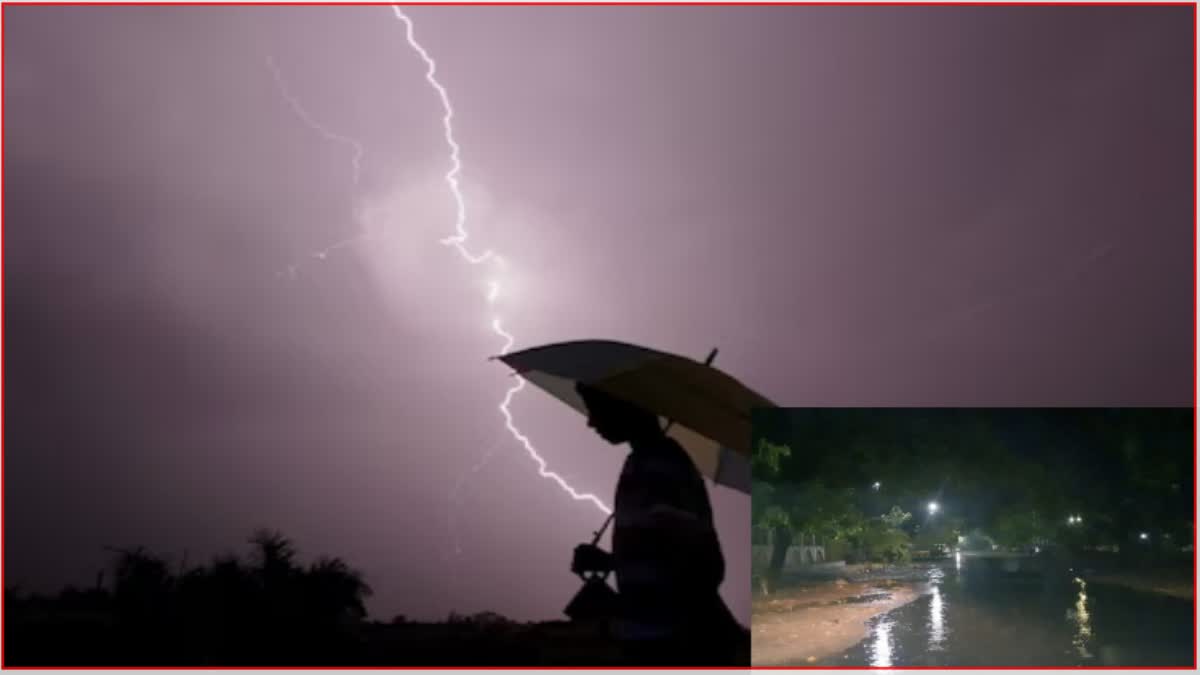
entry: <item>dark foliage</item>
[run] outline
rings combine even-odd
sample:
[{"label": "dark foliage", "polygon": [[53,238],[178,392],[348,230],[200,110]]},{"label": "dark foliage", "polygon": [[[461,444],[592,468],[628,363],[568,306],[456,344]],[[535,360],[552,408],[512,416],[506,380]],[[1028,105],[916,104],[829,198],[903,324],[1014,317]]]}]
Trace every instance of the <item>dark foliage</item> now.
[{"label": "dark foliage", "polygon": [[372,592],[359,573],[337,558],[321,558],[306,567],[297,564],[293,544],[279,533],[261,531],[251,539],[255,554],[249,564],[235,556],[219,557],[206,566],[181,569],[175,575],[165,560],[141,549],[114,552],[111,589],[100,586],[84,591],[68,588],[55,597],[26,596],[13,589],[5,590],[5,665],[155,665],[304,665],[349,663],[356,658],[359,625],[366,615],[362,600]]},{"label": "dark foliage", "polygon": [[[853,492],[859,511],[873,518],[895,504],[920,516],[913,520],[914,536],[927,537],[930,527],[957,517],[964,533],[981,529],[1009,547],[1055,544],[1066,548],[1118,550],[1126,557],[1167,556],[1188,553],[1194,537],[1194,411],[1188,408],[860,409],[764,409],[755,419],[755,478],[771,489],[755,488],[765,495],[812,494],[818,481],[826,494],[832,489]],[[945,507],[937,518],[925,518],[925,504],[935,499]],[[766,522],[768,501],[755,499],[756,523]]]},{"label": "dark foliage", "polygon": [[[453,613],[442,622],[415,622],[400,615],[387,622],[367,621],[363,601],[371,592],[361,575],[339,558],[321,557],[307,565],[298,564],[295,546],[278,532],[259,531],[250,539],[251,555],[244,559],[233,555],[220,556],[201,567],[174,566],[145,550],[115,550],[110,570],[99,576],[95,587],[84,590],[69,588],[52,597],[25,594],[12,587],[5,590],[5,666],[220,666],[224,667],[287,666],[624,666],[625,655],[604,625],[564,622],[517,623],[490,611],[471,615]],[[749,640],[743,646],[739,663],[749,663]]]}]

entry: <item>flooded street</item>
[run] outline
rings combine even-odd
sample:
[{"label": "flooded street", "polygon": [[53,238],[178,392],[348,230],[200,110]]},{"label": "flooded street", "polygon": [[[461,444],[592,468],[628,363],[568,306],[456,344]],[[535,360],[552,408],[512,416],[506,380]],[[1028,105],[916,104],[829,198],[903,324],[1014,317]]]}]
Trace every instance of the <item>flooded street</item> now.
[{"label": "flooded street", "polygon": [[822,660],[823,665],[854,666],[1191,666],[1193,661],[1193,604],[1190,600],[1154,595],[1119,587],[1087,583],[1068,570],[1045,571],[1013,561],[961,558],[929,571],[929,581],[919,599],[869,620],[869,636],[844,653]]}]

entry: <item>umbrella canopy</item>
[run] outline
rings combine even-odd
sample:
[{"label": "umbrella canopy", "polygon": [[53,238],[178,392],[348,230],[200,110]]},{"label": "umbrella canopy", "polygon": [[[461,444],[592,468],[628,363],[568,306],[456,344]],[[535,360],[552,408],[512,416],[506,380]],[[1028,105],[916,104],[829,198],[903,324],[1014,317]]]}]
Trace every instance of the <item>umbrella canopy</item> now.
[{"label": "umbrella canopy", "polygon": [[668,433],[687,451],[702,474],[719,484],[747,493],[750,489],[751,410],[775,405],[721,370],[689,358],[620,342],[600,340],[583,340],[546,345],[496,357],[515,370],[518,375],[585,415],[588,410],[575,388],[577,383],[584,383],[671,421]]}]

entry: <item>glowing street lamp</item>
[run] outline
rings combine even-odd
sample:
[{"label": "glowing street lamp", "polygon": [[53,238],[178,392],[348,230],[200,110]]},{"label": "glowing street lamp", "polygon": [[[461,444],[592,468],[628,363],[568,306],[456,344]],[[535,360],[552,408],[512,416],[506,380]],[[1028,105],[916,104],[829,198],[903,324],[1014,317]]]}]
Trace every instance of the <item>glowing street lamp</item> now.
[{"label": "glowing street lamp", "polygon": [[934,514],[938,512],[939,508],[939,504],[935,501],[931,501],[928,505],[928,510],[930,514]]},{"label": "glowing street lamp", "polygon": [[872,484],[872,489],[876,491],[879,491],[881,487],[881,482],[877,481]]},{"label": "glowing street lamp", "polygon": [[1141,532],[1139,536],[1139,539],[1143,541],[1147,541],[1149,538],[1149,534],[1145,532]]}]

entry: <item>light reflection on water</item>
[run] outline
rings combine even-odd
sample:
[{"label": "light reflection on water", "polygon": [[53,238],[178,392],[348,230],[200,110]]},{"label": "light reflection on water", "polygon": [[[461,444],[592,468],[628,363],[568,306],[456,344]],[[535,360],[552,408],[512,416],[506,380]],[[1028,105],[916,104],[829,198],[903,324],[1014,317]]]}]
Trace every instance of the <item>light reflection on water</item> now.
[{"label": "light reflection on water", "polygon": [[875,623],[871,657],[871,667],[892,667],[892,653],[891,634],[894,622],[891,618],[886,616]]},{"label": "light reflection on water", "polygon": [[1073,643],[1080,657],[1086,659],[1090,659],[1094,656],[1088,649],[1088,644],[1092,635],[1090,616],[1087,606],[1086,582],[1076,576],[1075,581],[1079,586],[1079,591],[1073,612],[1068,610],[1068,618],[1074,621],[1076,628]]},{"label": "light reflection on water", "polygon": [[1033,666],[1056,667],[1137,666],[1164,667],[1190,664],[1194,624],[1192,604],[1113,587],[1097,586],[1076,576],[1031,569],[1015,575],[1004,572],[1001,563],[962,557],[961,568],[952,560],[927,572],[924,597],[874,618],[868,636],[831,664],[842,666],[905,667]]},{"label": "light reflection on water", "polygon": [[929,629],[929,650],[934,651],[942,651],[945,640],[945,613],[944,602],[941,589],[942,570],[934,570],[931,574],[932,588],[930,606]]}]

